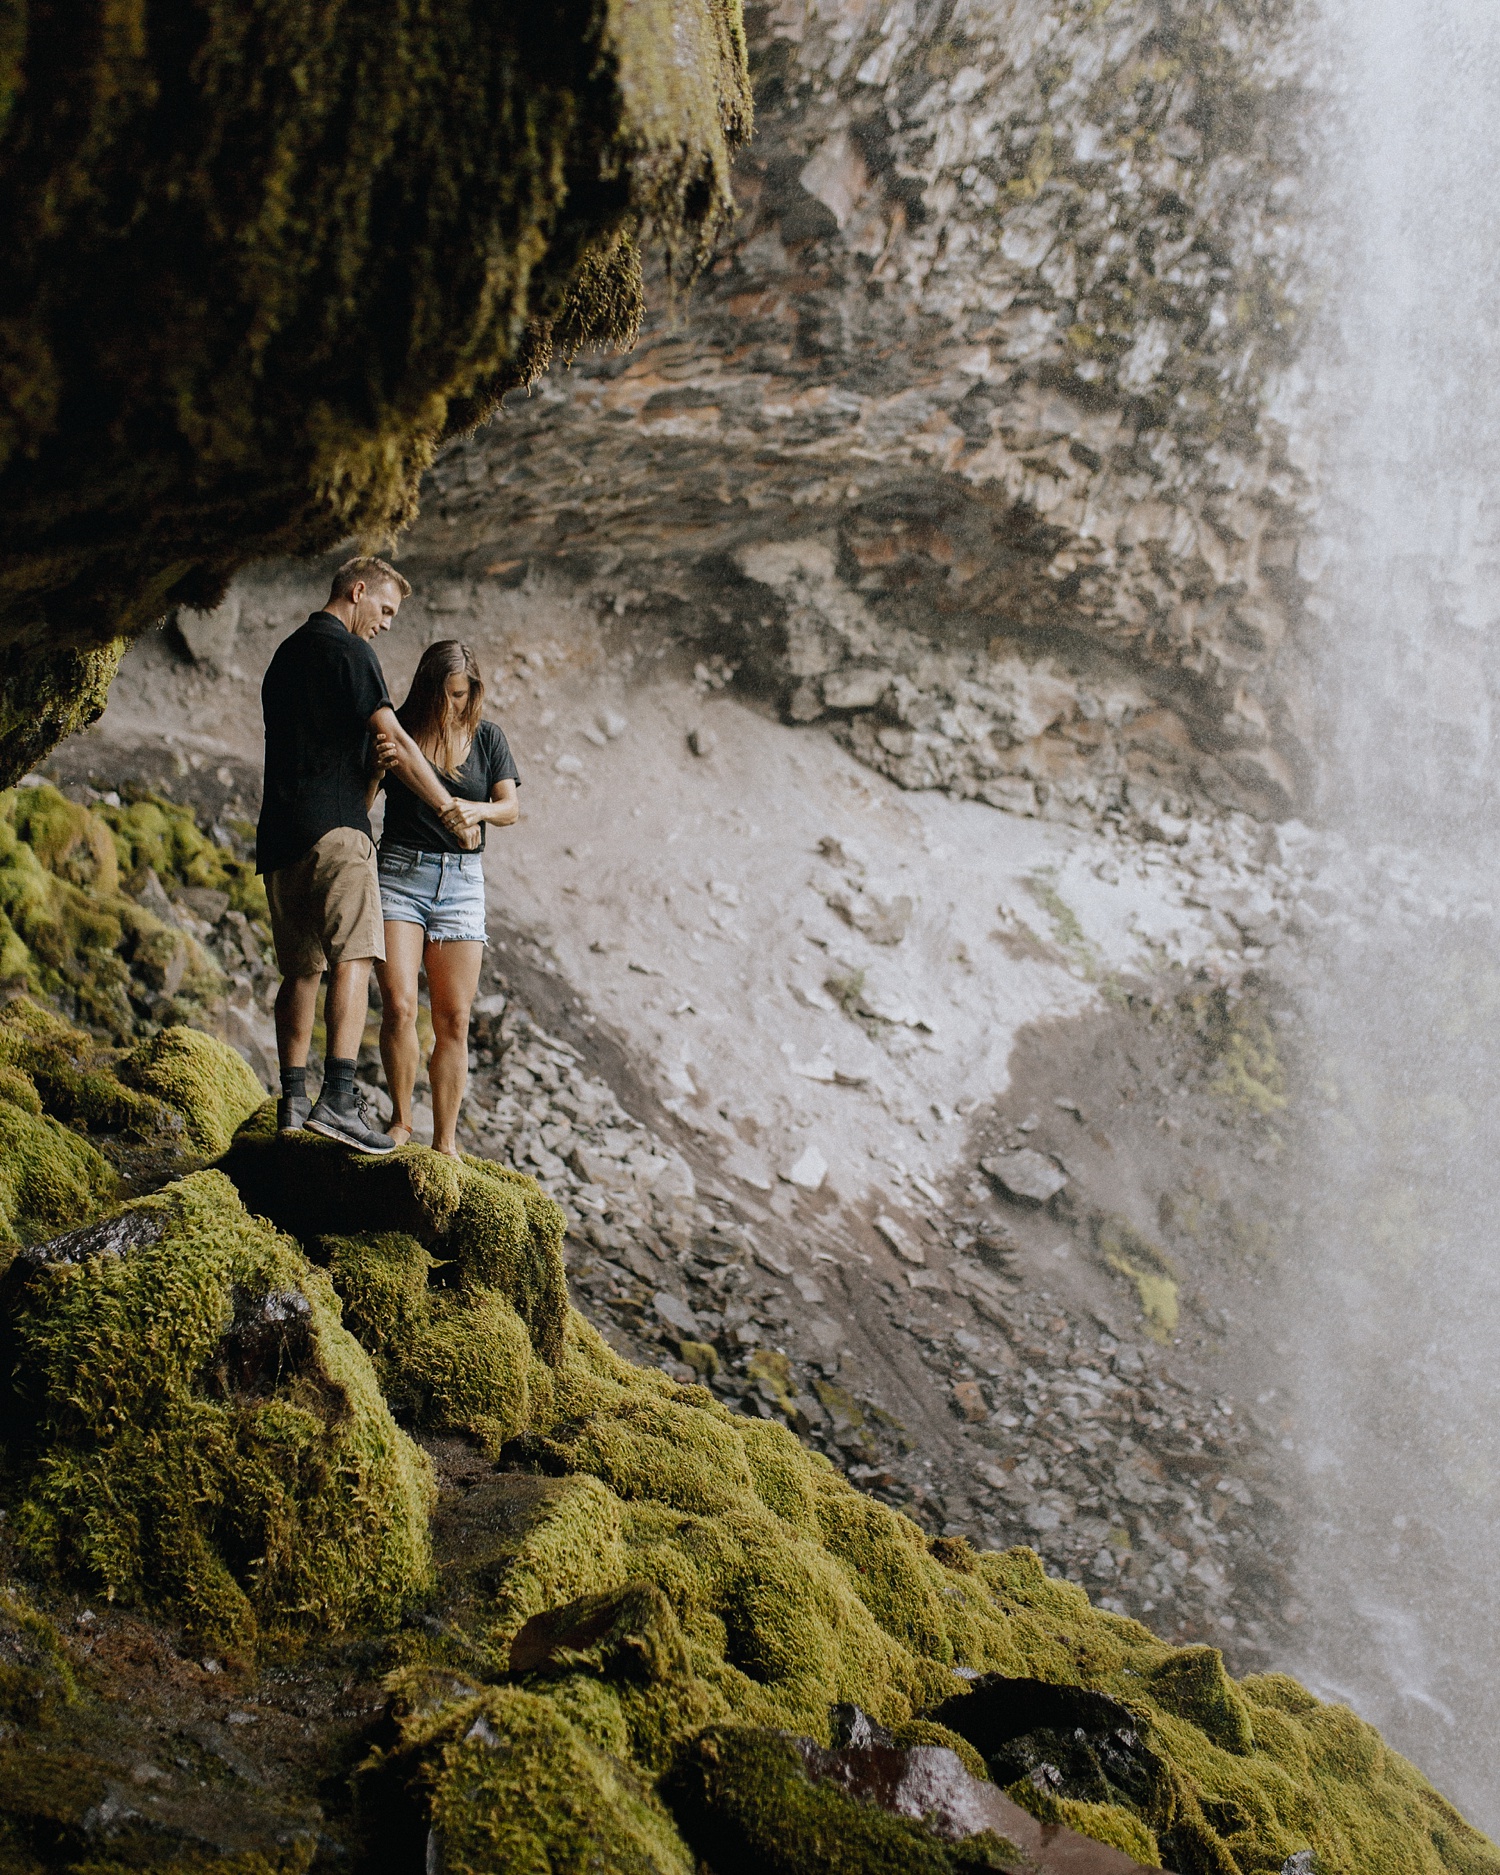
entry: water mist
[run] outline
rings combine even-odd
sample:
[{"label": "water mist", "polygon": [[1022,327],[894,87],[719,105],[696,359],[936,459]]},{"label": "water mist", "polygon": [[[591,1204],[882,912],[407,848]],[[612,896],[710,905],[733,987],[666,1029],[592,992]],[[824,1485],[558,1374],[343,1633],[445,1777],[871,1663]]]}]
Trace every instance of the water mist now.
[{"label": "water mist", "polygon": [[1304,1327],[1280,1395],[1299,1403],[1288,1429],[1307,1481],[1299,1587],[1303,1656],[1288,1663],[1321,1692],[1352,1702],[1482,1827],[1500,1831],[1500,1572],[1500,915],[1500,841],[1491,735],[1500,667],[1500,10],[1490,0],[1330,0],[1323,14],[1331,85],[1321,273],[1326,293],[1313,422],[1323,450],[1320,539],[1309,542],[1321,674],[1319,820],[1329,835],[1326,909],[1305,994],[1307,1065],[1321,1113],[1304,1142],[1308,1195],[1287,1258],[1288,1303]]}]

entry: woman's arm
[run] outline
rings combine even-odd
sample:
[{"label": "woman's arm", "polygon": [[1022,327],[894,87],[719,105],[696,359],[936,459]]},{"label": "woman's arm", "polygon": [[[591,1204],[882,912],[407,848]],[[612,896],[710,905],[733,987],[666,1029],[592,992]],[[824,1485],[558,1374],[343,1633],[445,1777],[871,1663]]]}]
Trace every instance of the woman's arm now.
[{"label": "woman's arm", "polygon": [[515,823],[519,817],[516,781],[504,780],[494,784],[490,801],[484,803],[455,797],[450,809],[443,813],[444,822],[455,832],[463,828],[473,828],[483,824],[504,828]]}]

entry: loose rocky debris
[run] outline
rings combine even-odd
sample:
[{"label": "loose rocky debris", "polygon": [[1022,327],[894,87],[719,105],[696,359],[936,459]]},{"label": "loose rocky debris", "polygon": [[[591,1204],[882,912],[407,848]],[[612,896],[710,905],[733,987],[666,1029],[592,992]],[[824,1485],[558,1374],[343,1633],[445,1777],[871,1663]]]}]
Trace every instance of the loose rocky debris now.
[{"label": "loose rocky debris", "polygon": [[[568,1270],[573,1300],[619,1350],[686,1381],[699,1380],[740,1411],[786,1424],[872,1496],[903,1510],[935,1535],[967,1538],[986,1549],[1031,1543],[1057,1573],[1085,1585],[1100,1605],[1139,1617],[1176,1639],[1213,1641],[1243,1670],[1275,1661],[1290,1594],[1281,1554],[1284,1498],[1267,1440],[1212,1384],[1154,1345],[1149,1320],[1113,1304],[1104,1315],[1027,1284],[1005,1210],[984,1190],[942,1203],[913,1189],[914,1222],[873,1221],[897,1258],[882,1261],[812,1221],[792,1225],[713,1177],[691,1136],[634,1118],[589,1064],[587,1029],[571,1027],[572,1042],[544,1030],[512,991],[491,988],[475,1027],[468,1144],[528,1168],[569,1215]],[[1023,1210],[1050,1221],[1043,1204],[1067,1184],[1054,1159],[1030,1148],[1039,1123],[1031,1116],[984,1165],[1035,1162],[1051,1175]],[[1077,1104],[1064,1098],[1052,1111],[1076,1130]]]}]

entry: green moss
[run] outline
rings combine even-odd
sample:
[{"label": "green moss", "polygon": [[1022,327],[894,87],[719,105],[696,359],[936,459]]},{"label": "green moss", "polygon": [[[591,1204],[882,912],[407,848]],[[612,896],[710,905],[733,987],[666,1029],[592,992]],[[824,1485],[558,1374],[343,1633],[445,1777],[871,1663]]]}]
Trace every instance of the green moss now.
[{"label": "green moss", "polygon": [[[11,782],[28,773],[59,742],[96,721],[105,708],[111,683],[129,641],[118,635],[105,637],[102,642],[64,643],[44,648],[33,642],[0,643],[0,781]],[[7,402],[16,386],[6,386]]]},{"label": "green moss", "polygon": [[285,1141],[276,1137],[273,1105],[269,1102],[239,1130],[221,1166],[250,1208],[311,1243],[316,1237],[396,1233],[412,1235],[448,1268],[444,1279],[472,1291],[500,1291],[525,1328],[537,1357],[550,1364],[561,1350],[568,1302],[562,1255],[566,1216],[529,1178],[472,1156],[460,1162],[413,1145],[380,1159],[355,1156],[335,1144],[308,1135]]},{"label": "green moss", "polygon": [[1169,1344],[1176,1332],[1179,1316],[1179,1293],[1176,1270],[1164,1253],[1121,1217],[1110,1215],[1095,1217],[1092,1227],[1096,1247],[1106,1265],[1134,1285],[1149,1334],[1163,1345]]},{"label": "green moss", "polygon": [[207,1171],[126,1208],[139,1236],[124,1247],[12,1265],[2,1311],[15,1393],[7,1418],[7,1460],[18,1481],[14,1528],[32,1557],[92,1582],[109,1597],[175,1608],[194,1630],[222,1645],[251,1646],[258,1633],[391,1621],[428,1580],[431,1483],[425,1459],[393,1425],[364,1352],[342,1326],[331,1285],[287,1240],[243,1211],[227,1179]]},{"label": "green moss", "polygon": [[55,876],[76,885],[91,888],[98,897],[112,894],[119,885],[119,870],[114,843],[104,822],[48,785],[18,791],[13,798],[12,820],[17,836],[30,847],[43,866]]},{"label": "green moss", "polygon": [[0,1588],[0,1716],[25,1726],[47,1725],[54,1720],[60,1707],[73,1704],[79,1696],[76,1681],[64,1646],[52,1622],[14,1588]]},{"label": "green moss", "polygon": [[[0,1101],[27,1115],[45,1115],[95,1135],[116,1135],[156,1143],[175,1143],[201,1158],[224,1151],[236,1127],[263,1104],[265,1094],[240,1056],[213,1037],[180,1027],[164,1030],[125,1054],[103,1046],[50,1010],[24,997],[0,1009]],[[79,1213],[63,1214],[55,1227],[85,1221]]]},{"label": "green moss", "polygon": [[[88,1027],[122,1042],[160,1022],[200,1016],[225,990],[220,973],[192,937],[159,919],[120,889],[122,872],[133,889],[144,883],[144,865],[159,859],[158,874],[169,884],[208,884],[227,891],[249,914],[265,917],[263,893],[247,865],[222,854],[199,832],[188,809],[174,808],[160,815],[171,834],[151,860],[137,864],[139,850],[110,825],[111,810],[87,810],[48,786],[0,792],[0,982],[50,997],[72,1010]],[[159,804],[145,803],[154,816]]]},{"label": "green moss", "polygon": [[[1030,1551],[972,1556],[963,1569],[944,1565],[908,1519],[858,1494],[778,1425],[731,1416],[704,1392],[628,1366],[575,1316],[546,1411],[536,1415],[530,1440],[511,1449],[537,1470],[525,1513],[477,1569],[492,1589],[463,1599],[466,1628],[501,1674],[525,1625],[552,1609],[561,1622],[632,1584],[653,1583],[673,1612],[689,1664],[650,1684],[598,1648],[589,1669],[526,1684],[590,1719],[597,1737],[626,1740],[633,1762],[657,1772],[692,1744],[705,1724],[779,1728],[826,1741],[830,1703],[851,1700],[891,1727],[921,1726],[923,1713],[965,1687],[950,1665],[1094,1687],[1129,1705],[1162,1768],[1156,1796],[1143,1814],[1127,1803],[1068,1803],[1069,1824],[1157,1863],[1188,1871],[1262,1871],[1311,1843],[1334,1866],[1382,1866],[1415,1875],[1448,1867],[1500,1870],[1500,1857],[1472,1830],[1455,1837],[1452,1813],[1366,1726],[1302,1696],[1302,1709],[1341,1741],[1345,1813],[1365,1829],[1365,1861],[1336,1859],[1344,1838],[1322,1828],[1307,1717],[1264,1720],[1254,1681],[1236,1690],[1212,1649],[1169,1649],[1137,1624],[1092,1609],[1081,1590],[1046,1576]],[[766,1831],[792,1829],[785,1790],[766,1811]]]},{"label": "green moss", "polygon": [[345,1308],[347,1325],[371,1355],[383,1392],[400,1422],[415,1429],[468,1433],[490,1457],[528,1428],[536,1391],[550,1389],[547,1371],[535,1352],[524,1323],[502,1293],[482,1287],[437,1288],[431,1279],[445,1267],[412,1236],[393,1233],[319,1240],[315,1253],[326,1265]]},{"label": "green moss", "polygon": [[125,1085],[156,1097],[182,1115],[189,1146],[205,1157],[217,1157],[227,1150],[239,1126],[264,1104],[264,1090],[241,1056],[214,1037],[182,1027],[173,1027],[138,1045],[116,1064],[115,1072]]},{"label": "green moss", "polygon": [[52,1011],[28,999],[19,997],[0,1011],[0,1062],[30,1080],[44,1112],[96,1131],[126,1133],[145,1139],[182,1131],[182,1120],[159,1098],[124,1086],[113,1073],[114,1054]]},{"label": "green moss", "polygon": [[1287,1107],[1287,1076],[1279,1055],[1274,1023],[1260,998],[1251,992],[1231,998],[1226,990],[1219,989],[1188,1000],[1184,1006],[1207,1047],[1214,1069],[1210,1085],[1215,1093],[1242,1112],[1267,1118]]},{"label": "green moss", "polygon": [[492,1688],[464,1701],[407,1720],[393,1766],[408,1777],[430,1816],[437,1858],[448,1875],[542,1875],[586,1869],[593,1875],[693,1875],[694,1864],[660,1799],[620,1759],[602,1750],[551,1701],[517,1688]]},{"label": "green moss", "polygon": [[719,1875],[946,1875],[1017,1867],[1015,1848],[990,1835],[968,1838],[959,1845],[945,1842],[919,1825],[849,1797],[833,1785],[809,1780],[794,1746],[771,1733],[724,1726],[702,1734],[682,1751],[666,1786],[676,1816],[695,1853]]},{"label": "green moss", "polygon": [[685,1337],[677,1343],[678,1357],[704,1381],[710,1380],[719,1372],[720,1362],[718,1352],[712,1344]]},{"label": "green moss", "polygon": [[225,891],[233,908],[266,924],[269,917],[264,885],[251,863],[221,847],[201,830],[191,809],[149,793],[119,808],[104,806],[94,812],[112,834],[119,872],[131,882],[141,882],[148,867],[165,883]]},{"label": "green moss", "polygon": [[1207,1646],[1190,1646],[1172,1654],[1155,1669],[1150,1678],[1151,1697],[1164,1711],[1190,1721],[1225,1751],[1245,1755],[1254,1748],[1254,1736],[1249,1710],[1227,1674],[1219,1651]]},{"label": "green moss", "polygon": [[88,0],[69,22],[69,57],[56,59],[40,26],[18,28],[0,52],[10,293],[0,343],[0,475],[14,546],[0,558],[0,778],[21,775],[49,745],[99,710],[119,645],[179,603],[212,604],[235,568],[253,559],[326,549],[345,536],[386,537],[413,514],[417,484],[442,439],[478,422],[502,392],[583,343],[629,341],[640,313],[638,247],[660,242],[678,275],[690,270],[729,208],[729,152],[748,130],[750,105],[738,0],[555,0],[540,9],[482,5],[260,8],[170,0],[148,32],[100,0]]},{"label": "green moss", "polygon": [[1122,1806],[1066,1799],[1038,1789],[1028,1778],[1008,1787],[1005,1795],[1045,1824],[1062,1826],[1118,1849],[1146,1867],[1159,1869],[1162,1865],[1156,1839],[1143,1821]]},{"label": "green moss", "polygon": [[1052,926],[1054,942],[1077,972],[1087,980],[1094,981],[1099,973],[1098,958],[1077,917],[1058,892],[1054,871],[1044,868],[1026,879],[1027,889],[1047,916]]},{"label": "green moss", "polygon": [[917,1746],[936,1746],[954,1751],[970,1775],[985,1781],[989,1781],[989,1771],[982,1756],[969,1741],[940,1724],[929,1720],[917,1719],[892,1728],[891,1735],[898,1746],[908,1749]]},{"label": "green moss", "polygon": [[0,1260],[5,1256],[5,1247],[35,1242],[94,1219],[116,1198],[118,1176],[93,1146],[49,1116],[39,1115],[0,1097]]}]

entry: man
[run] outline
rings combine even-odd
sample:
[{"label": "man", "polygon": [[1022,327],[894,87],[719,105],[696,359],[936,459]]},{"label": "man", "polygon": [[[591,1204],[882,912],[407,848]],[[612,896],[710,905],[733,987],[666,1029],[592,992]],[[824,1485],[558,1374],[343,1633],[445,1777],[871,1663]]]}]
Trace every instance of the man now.
[{"label": "man", "polygon": [[[265,876],[277,960],[283,979],[274,1005],[282,1091],[278,1112],[279,1133],[309,1129],[371,1154],[394,1150],[390,1137],[370,1124],[353,1077],[366,1017],[370,963],[384,957],[383,923],[375,853],[368,815],[371,736],[377,731],[390,740],[392,771],[441,816],[453,810],[453,799],[395,716],[372,642],[391,626],[411,586],[397,570],[375,557],[357,557],[337,569],[327,604],[279,646],[264,677],[265,785],[257,839],[257,867]],[[327,967],[325,1074],[316,1106],[307,1097],[306,1078],[318,986]]]}]

